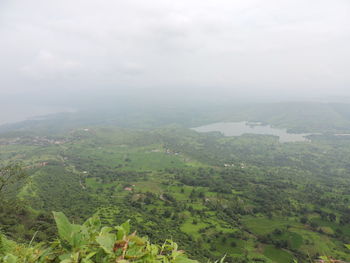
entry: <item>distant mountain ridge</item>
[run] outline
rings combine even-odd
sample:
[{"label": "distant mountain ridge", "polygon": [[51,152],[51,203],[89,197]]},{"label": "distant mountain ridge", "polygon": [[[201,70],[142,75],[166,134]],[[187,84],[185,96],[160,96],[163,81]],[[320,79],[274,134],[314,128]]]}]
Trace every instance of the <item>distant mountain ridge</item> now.
[{"label": "distant mountain ridge", "polygon": [[53,114],[45,116],[40,119],[33,119],[11,124],[0,125],[0,133],[12,132],[17,131],[52,133],[58,133],[79,127],[86,126],[109,126],[144,129],[150,129],[172,124],[177,124],[186,127],[193,127],[205,124],[222,121],[257,121],[278,127],[287,128],[290,132],[306,133],[310,132],[325,133],[346,133],[350,131],[350,104],[332,103],[298,102],[285,102],[283,103],[255,104],[244,104],[202,105],[198,106],[194,105],[184,105],[172,106],[163,105],[144,106],[140,105],[136,107],[132,105],[116,107],[108,107],[104,109],[97,109],[83,110],[75,112]]}]

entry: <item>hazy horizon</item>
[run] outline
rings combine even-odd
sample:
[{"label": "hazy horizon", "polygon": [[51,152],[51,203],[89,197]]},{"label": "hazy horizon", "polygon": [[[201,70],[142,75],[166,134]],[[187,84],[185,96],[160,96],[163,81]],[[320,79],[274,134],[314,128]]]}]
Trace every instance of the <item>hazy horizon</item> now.
[{"label": "hazy horizon", "polygon": [[[0,33],[2,37],[0,44],[0,99],[2,114],[0,122],[31,116],[60,111],[64,109],[109,102],[127,99],[142,98],[146,101],[152,100],[201,101],[229,100],[245,102],[302,101],[350,101],[350,76],[347,71],[350,66],[350,18],[350,2],[343,0],[278,1],[269,0],[262,3],[256,0],[246,1],[183,1],[153,0],[149,1],[133,0],[125,2],[107,0],[102,3],[96,0],[74,1],[51,1],[37,0],[26,2],[15,0],[6,0],[0,2]],[[10,108],[16,109],[11,113]]]}]

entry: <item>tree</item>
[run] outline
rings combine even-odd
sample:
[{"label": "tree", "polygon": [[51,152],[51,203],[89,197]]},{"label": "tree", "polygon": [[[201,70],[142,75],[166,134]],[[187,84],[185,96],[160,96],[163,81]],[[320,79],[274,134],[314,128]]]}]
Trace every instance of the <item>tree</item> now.
[{"label": "tree", "polygon": [[301,218],[300,217],[300,221],[302,224],[306,224],[308,222],[308,218],[304,216]]},{"label": "tree", "polygon": [[0,194],[4,193],[11,185],[18,183],[24,180],[27,176],[27,175],[23,169],[23,165],[17,164],[11,163],[11,164],[1,167],[0,168]]}]

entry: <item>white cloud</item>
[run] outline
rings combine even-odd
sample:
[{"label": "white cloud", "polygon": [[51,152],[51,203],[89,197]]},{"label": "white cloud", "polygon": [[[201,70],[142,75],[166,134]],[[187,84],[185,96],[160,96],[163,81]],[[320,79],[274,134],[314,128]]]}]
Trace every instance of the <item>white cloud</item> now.
[{"label": "white cloud", "polygon": [[[280,0],[181,0],[177,1],[165,0],[103,0],[52,1],[42,0],[25,1],[21,0],[2,1],[0,12],[0,34],[2,38],[0,45],[0,89],[22,90],[35,89],[38,85],[46,89],[99,89],[102,85],[118,89],[122,87],[154,87],[176,89],[211,87],[233,93],[246,89],[250,92],[274,92],[299,93],[322,91],[342,93],[350,84],[350,76],[347,71],[350,66],[350,2],[346,0]],[[53,78],[57,85],[50,85]],[[18,68],[22,74],[18,76]]]},{"label": "white cloud", "polygon": [[82,65],[77,61],[68,58],[64,58],[54,54],[47,50],[40,50],[38,54],[30,64],[24,66],[19,70],[26,75],[30,77],[41,79],[64,78],[73,76],[81,69]]}]

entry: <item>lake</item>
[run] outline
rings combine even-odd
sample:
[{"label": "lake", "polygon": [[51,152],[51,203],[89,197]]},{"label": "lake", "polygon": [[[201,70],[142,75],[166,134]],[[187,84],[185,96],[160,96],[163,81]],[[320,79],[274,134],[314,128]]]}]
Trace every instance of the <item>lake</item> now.
[{"label": "lake", "polygon": [[216,131],[220,132],[226,136],[240,136],[244,134],[250,134],[271,135],[278,136],[280,142],[284,143],[285,142],[301,142],[310,141],[305,137],[312,134],[302,134],[288,133],[286,129],[274,128],[269,125],[262,125],[258,123],[252,123],[244,121],[242,122],[223,122],[215,123],[198,127],[192,129],[198,132],[212,132]]}]

